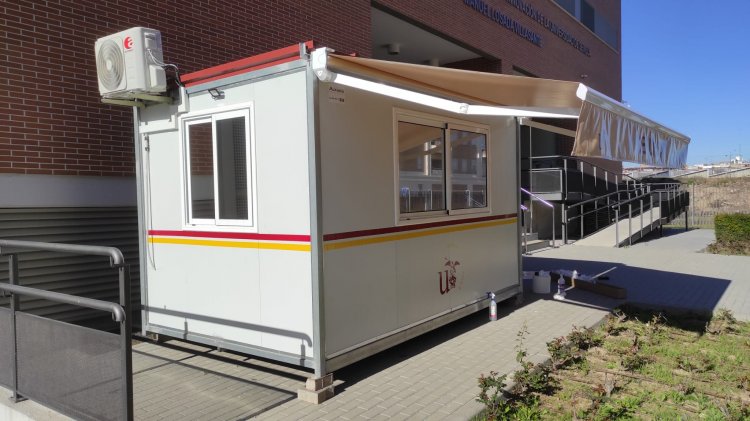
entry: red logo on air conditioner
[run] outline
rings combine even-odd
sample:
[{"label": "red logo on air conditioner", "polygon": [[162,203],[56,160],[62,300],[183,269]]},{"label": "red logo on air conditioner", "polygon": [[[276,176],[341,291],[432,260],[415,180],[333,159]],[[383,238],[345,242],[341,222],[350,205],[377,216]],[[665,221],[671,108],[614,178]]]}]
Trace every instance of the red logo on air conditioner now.
[{"label": "red logo on air conditioner", "polygon": [[123,46],[125,50],[130,50],[133,48],[133,44],[134,42],[132,37],[130,35],[123,40]]}]

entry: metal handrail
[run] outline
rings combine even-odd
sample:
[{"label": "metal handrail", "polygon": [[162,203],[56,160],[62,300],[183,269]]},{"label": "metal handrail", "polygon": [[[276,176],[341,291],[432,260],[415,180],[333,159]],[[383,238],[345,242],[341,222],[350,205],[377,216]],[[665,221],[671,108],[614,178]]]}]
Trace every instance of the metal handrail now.
[{"label": "metal handrail", "polygon": [[609,206],[613,207],[618,207],[629,203],[649,196],[653,194],[652,192],[648,192],[638,196],[618,202]]},{"label": "metal handrail", "polygon": [[0,292],[7,292],[13,294],[24,295],[46,300],[104,311],[110,312],[115,322],[123,322],[127,317],[123,308],[119,304],[111,302],[70,295],[61,293],[22,286],[0,283]]},{"label": "metal handrail", "polygon": [[[13,401],[18,402],[24,399],[19,393],[16,345],[17,336],[16,329],[16,315],[19,305],[18,295],[23,295],[110,312],[113,318],[120,326],[120,340],[122,380],[124,397],[122,410],[123,420],[133,421],[132,345],[130,336],[132,329],[132,318],[126,315],[131,307],[131,296],[129,270],[121,251],[113,247],[83,245],[16,240],[0,240],[0,256],[8,256],[8,284],[0,283],[0,292],[11,292],[10,307],[12,324],[11,333],[13,344],[13,365],[12,369],[13,385]],[[47,251],[85,255],[105,256],[110,258],[110,266],[118,270],[119,304],[33,288],[18,285],[19,271],[17,251]]]},{"label": "metal handrail", "polygon": [[579,157],[562,155],[549,155],[547,156],[535,156],[524,158],[528,160],[547,159],[551,159],[555,158],[573,160],[586,163],[602,171],[615,176],[618,176],[618,174],[611,171],[605,169],[587,160],[583,159]]},{"label": "metal handrail", "polygon": [[614,192],[609,193],[579,202],[577,202],[574,204],[567,206],[570,208],[582,205],[601,200],[609,196],[614,195],[625,193],[636,190],[637,189],[632,189],[628,190],[622,190]]},{"label": "metal handrail", "polygon": [[555,219],[555,215],[554,204],[551,203],[543,199],[537,195],[521,187],[520,190],[525,193],[535,198],[542,203],[547,207],[552,209],[552,236],[551,245],[553,248],[556,247],[556,240]]},{"label": "metal handrail", "polygon": [[110,265],[113,267],[124,264],[125,260],[120,250],[113,247],[83,245],[56,243],[48,243],[32,241],[14,240],[0,240],[0,255],[7,254],[2,248],[6,247],[17,250],[36,251],[48,251],[87,255],[97,255],[110,257]]},{"label": "metal handrail", "polygon": [[547,206],[547,207],[554,208],[553,204],[543,199],[537,195],[523,188],[520,188],[521,191],[535,198]]}]

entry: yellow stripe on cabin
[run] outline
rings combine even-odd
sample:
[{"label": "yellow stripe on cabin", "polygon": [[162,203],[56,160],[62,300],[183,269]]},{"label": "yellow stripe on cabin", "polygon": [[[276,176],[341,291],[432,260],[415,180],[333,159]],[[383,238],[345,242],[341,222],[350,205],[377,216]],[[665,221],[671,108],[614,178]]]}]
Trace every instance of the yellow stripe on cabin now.
[{"label": "yellow stripe on cabin", "polygon": [[323,246],[326,251],[379,243],[396,241],[448,233],[511,224],[516,223],[517,217],[507,219],[485,222],[445,227],[433,229],[399,233],[374,237],[363,238],[346,241],[332,242],[328,242]]},{"label": "yellow stripe on cabin", "polygon": [[164,244],[195,245],[199,246],[222,247],[241,248],[264,249],[278,250],[299,251],[309,252],[311,249],[310,243],[300,244],[278,243],[274,243],[254,241],[235,241],[215,240],[193,239],[177,238],[151,237],[147,240],[151,243]]}]

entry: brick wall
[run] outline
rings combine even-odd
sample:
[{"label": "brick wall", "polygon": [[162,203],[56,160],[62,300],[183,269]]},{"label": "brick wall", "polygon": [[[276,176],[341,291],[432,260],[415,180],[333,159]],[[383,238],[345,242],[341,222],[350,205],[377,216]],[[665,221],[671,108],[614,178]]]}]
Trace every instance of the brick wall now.
[{"label": "brick wall", "polygon": [[368,57],[370,53],[370,6],[368,1],[326,2],[221,0],[193,2],[128,0],[77,0],[21,1],[0,2],[0,172],[35,174],[128,176],[134,174],[132,140],[132,112],[129,108],[108,106],[100,103],[94,62],[94,43],[97,38],[135,26],[151,27],[162,31],[165,60],[179,65],[183,72],[193,71],[312,39],[343,52],[357,52]]}]

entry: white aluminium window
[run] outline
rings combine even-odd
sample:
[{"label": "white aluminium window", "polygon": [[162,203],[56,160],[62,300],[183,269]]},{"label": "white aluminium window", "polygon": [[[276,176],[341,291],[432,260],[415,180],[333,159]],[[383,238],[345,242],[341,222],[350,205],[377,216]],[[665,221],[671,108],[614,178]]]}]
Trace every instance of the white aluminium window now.
[{"label": "white aluminium window", "polygon": [[464,122],[458,123],[431,116],[421,116],[398,113],[396,119],[396,125],[398,158],[399,218],[403,220],[421,217],[483,212],[489,211],[488,190],[488,168],[487,163],[489,130],[485,127]]},{"label": "white aluminium window", "polygon": [[187,196],[187,211],[188,223],[192,225],[221,226],[254,226],[253,173],[252,168],[253,154],[251,138],[251,122],[249,109],[234,111],[214,114],[185,121],[185,165]]}]

